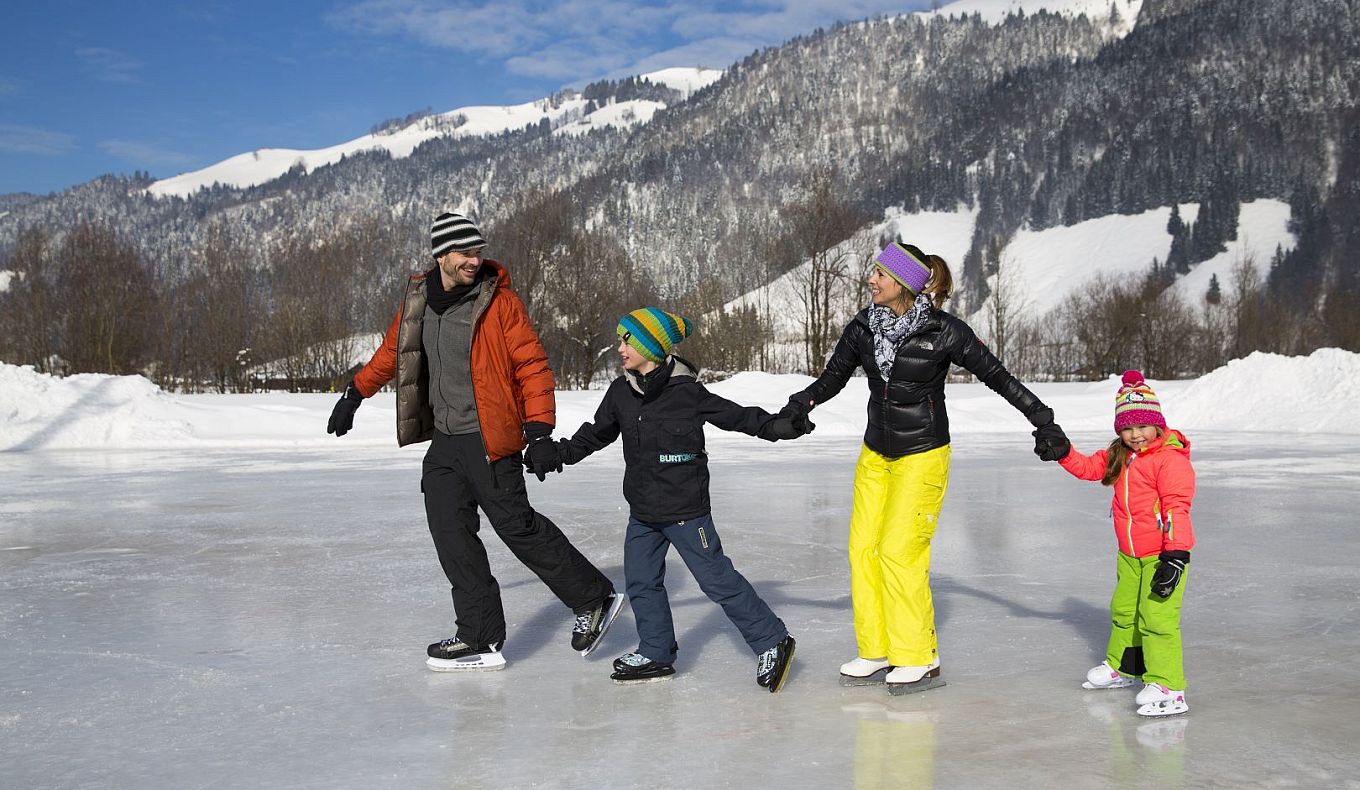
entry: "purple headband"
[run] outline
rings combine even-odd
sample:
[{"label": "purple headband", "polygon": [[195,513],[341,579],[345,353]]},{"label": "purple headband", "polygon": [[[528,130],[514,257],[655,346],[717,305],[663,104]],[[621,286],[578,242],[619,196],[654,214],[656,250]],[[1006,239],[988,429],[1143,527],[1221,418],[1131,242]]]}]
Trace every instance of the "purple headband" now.
[{"label": "purple headband", "polygon": [[897,241],[886,246],[876,258],[877,263],[894,279],[915,296],[921,292],[929,279],[931,271],[928,265]]}]

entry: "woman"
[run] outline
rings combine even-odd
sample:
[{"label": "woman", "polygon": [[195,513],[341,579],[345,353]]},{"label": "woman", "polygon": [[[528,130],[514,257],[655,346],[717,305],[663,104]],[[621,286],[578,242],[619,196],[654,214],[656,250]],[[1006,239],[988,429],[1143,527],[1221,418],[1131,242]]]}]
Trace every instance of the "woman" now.
[{"label": "woman", "polygon": [[856,470],[849,541],[851,588],[858,656],[840,667],[845,685],[887,684],[892,694],[905,694],[942,686],[929,578],[929,549],[947,485],[951,447],[943,386],[951,364],[962,366],[1019,410],[1036,428],[1036,454],[1062,435],[1049,409],[1002,365],[963,321],[939,308],[952,291],[952,275],[945,261],[914,246],[892,243],[881,252],[868,278],[873,304],[858,314],[845,329],[822,374],[810,387],[790,397],[783,416],[800,416],[841,391],[857,367],[864,367],[870,391],[867,428]]}]

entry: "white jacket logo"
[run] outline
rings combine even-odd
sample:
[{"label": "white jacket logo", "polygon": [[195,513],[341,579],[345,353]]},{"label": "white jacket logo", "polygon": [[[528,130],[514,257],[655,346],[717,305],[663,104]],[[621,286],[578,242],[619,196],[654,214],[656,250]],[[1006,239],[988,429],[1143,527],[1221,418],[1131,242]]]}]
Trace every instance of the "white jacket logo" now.
[{"label": "white jacket logo", "polygon": [[694,453],[661,453],[659,456],[659,462],[663,464],[686,463],[694,460],[698,455]]}]

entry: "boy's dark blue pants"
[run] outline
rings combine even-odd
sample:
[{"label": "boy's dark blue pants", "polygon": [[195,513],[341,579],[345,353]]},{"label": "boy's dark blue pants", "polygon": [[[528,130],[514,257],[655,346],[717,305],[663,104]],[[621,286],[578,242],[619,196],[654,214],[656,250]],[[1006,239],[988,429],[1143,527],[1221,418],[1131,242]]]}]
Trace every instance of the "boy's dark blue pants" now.
[{"label": "boy's dark blue pants", "polygon": [[674,663],[678,649],[667,593],[664,586],[666,553],[671,545],[675,547],[704,593],[721,606],[754,653],[759,654],[778,644],[788,633],[784,624],[771,610],[723,552],[711,515],[707,514],[697,518],[670,524],[644,523],[630,516],[624,544],[624,557],[627,592],[639,635],[639,653],[655,662]]}]

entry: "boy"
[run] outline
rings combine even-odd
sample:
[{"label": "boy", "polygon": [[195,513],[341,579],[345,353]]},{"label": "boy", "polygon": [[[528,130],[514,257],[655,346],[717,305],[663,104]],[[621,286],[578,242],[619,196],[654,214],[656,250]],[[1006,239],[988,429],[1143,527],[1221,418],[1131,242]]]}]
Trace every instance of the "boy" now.
[{"label": "boy", "polygon": [[691,321],[650,306],[629,312],[617,325],[624,374],[610,385],[592,421],[582,425],[572,438],[557,442],[562,463],[574,464],[622,436],[625,461],[624,494],[631,508],[624,549],[626,585],[639,632],[639,649],[614,660],[612,679],[622,683],[660,679],[672,675],[678,647],[664,582],[666,550],[673,544],[705,594],[721,606],[757,657],[757,683],[772,693],[779,691],[788,675],[796,640],[724,554],[710,513],[709,482],[703,423],[772,440],[798,438],[814,429],[806,417],[780,418],[757,407],[743,407],[709,392],[697,379],[697,367],[670,353],[673,346],[691,333]]}]

